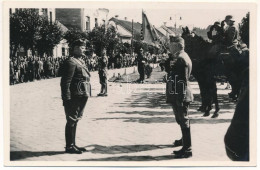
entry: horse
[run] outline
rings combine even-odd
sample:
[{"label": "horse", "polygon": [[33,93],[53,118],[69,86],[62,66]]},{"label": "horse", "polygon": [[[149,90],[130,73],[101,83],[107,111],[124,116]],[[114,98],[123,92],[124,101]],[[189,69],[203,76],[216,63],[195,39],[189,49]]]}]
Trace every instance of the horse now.
[{"label": "horse", "polygon": [[216,57],[212,56],[209,56],[208,53],[212,46],[212,44],[204,40],[201,36],[195,35],[194,37],[190,35],[190,31],[187,26],[186,28],[183,28],[182,38],[184,39],[185,43],[185,50],[190,57],[192,62],[192,74],[198,82],[199,87],[200,89],[200,93],[202,101],[202,105],[199,107],[198,111],[200,111],[204,112],[203,116],[209,116],[210,114],[210,110],[212,109],[212,105],[214,102],[215,106],[215,111],[212,117],[213,118],[217,117],[220,109],[219,106],[217,95],[217,90],[216,81],[214,77],[216,65],[215,66],[216,61]]}]

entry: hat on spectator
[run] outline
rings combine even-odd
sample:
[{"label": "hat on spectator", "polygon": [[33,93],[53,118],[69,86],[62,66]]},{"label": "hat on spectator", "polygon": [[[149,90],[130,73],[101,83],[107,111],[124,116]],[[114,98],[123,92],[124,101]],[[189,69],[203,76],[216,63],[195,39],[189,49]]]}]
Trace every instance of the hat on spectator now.
[{"label": "hat on spectator", "polygon": [[214,24],[214,25],[219,26],[221,26],[220,23],[221,22],[216,21]]}]

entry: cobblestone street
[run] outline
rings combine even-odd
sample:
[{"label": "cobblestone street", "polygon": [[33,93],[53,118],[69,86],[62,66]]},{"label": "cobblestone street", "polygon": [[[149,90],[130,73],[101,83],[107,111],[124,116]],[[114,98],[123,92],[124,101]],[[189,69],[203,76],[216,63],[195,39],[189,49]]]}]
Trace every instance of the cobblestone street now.
[{"label": "cobblestone street", "polygon": [[[172,146],[173,140],[181,138],[181,131],[175,120],[171,106],[165,103],[165,84],[144,84],[108,83],[108,97],[96,97],[100,89],[97,72],[93,72],[91,77],[92,85],[92,97],[88,100],[83,119],[78,123],[77,138],[77,145],[86,147],[88,151],[80,155],[64,154],[65,141],[64,132],[66,120],[61,98],[60,85],[60,78],[57,78],[15,85],[10,87],[11,106],[10,121],[10,142],[11,160],[16,161],[142,161],[165,160],[176,161],[171,152],[181,147],[173,148]],[[229,90],[225,90],[226,85],[217,85],[218,89],[218,97],[220,104],[220,116],[215,119],[208,117],[202,117],[202,113],[196,111],[200,104],[199,89],[196,82],[192,82],[192,86],[195,99],[190,108],[191,128],[193,151],[193,157],[185,159],[191,161],[230,161],[226,155],[224,144],[224,136],[232,118],[235,106],[234,102],[229,101],[228,96]],[[123,74],[125,70],[109,70],[109,77],[119,72]],[[127,74],[133,72],[133,68],[127,68]]]}]

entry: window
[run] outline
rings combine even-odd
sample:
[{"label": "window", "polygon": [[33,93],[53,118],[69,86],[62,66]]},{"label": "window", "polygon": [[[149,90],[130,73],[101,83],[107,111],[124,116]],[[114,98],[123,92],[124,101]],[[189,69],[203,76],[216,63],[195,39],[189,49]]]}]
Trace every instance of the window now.
[{"label": "window", "polygon": [[62,56],[66,56],[65,52],[65,48],[63,46],[62,48]]},{"label": "window", "polygon": [[95,27],[98,27],[98,21],[96,17],[95,20]]},{"label": "window", "polygon": [[86,18],[86,30],[89,31],[90,31],[90,17],[88,15]]},{"label": "window", "polygon": [[52,24],[52,11],[50,11],[50,24]]}]

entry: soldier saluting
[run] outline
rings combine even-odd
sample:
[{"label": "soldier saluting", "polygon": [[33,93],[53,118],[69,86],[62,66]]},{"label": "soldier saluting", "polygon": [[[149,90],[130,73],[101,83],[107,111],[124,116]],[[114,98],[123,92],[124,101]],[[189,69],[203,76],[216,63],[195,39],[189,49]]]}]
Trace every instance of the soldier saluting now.
[{"label": "soldier saluting", "polygon": [[64,64],[64,70],[61,79],[61,83],[60,83],[62,95],[63,104],[65,111],[67,123],[66,122],[65,133],[66,144],[65,153],[80,154],[87,149],[78,147],[75,142],[76,134],[76,130],[78,121],[82,118],[83,112],[89,96],[90,96],[90,74],[85,64],[81,61],[80,57],[85,56],[86,44],[84,40],[78,38],[72,45],[72,49],[73,55],[66,60]]}]

